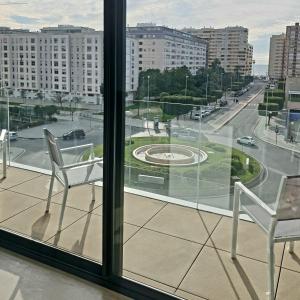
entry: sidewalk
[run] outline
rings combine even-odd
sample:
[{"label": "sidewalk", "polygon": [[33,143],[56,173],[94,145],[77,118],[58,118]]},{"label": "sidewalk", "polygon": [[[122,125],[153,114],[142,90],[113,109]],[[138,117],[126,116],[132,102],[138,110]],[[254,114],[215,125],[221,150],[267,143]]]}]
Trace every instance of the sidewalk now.
[{"label": "sidewalk", "polygon": [[[254,130],[254,135],[258,138],[265,142],[273,145],[279,147],[292,151],[300,153],[300,143],[295,142],[291,143],[285,139],[286,130],[286,126],[282,125],[279,118],[271,118],[270,123],[270,125],[266,127],[266,119],[264,116],[260,116],[257,124]],[[276,125],[278,127],[279,131],[277,135],[277,143],[276,140],[276,136],[275,129]]]}]

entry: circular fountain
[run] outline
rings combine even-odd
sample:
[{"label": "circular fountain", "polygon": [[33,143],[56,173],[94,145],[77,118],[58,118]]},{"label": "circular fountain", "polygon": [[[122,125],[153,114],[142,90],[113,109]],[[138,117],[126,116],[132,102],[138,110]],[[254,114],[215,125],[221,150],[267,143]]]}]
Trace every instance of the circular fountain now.
[{"label": "circular fountain", "polygon": [[133,156],[137,159],[144,162],[155,165],[164,166],[189,166],[204,162],[207,158],[207,154],[202,150],[192,147],[184,145],[176,144],[151,144],[149,145],[145,145],[138,148],[133,151]]}]

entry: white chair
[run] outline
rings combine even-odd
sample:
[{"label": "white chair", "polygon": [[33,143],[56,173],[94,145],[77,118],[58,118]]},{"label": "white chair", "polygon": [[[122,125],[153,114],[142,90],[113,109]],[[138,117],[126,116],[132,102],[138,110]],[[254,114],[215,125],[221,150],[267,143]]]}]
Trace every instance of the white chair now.
[{"label": "white chair", "polygon": [[[295,176],[283,176],[279,188],[274,210],[269,207],[260,199],[240,182],[235,182],[233,212],[233,226],[232,239],[231,258],[236,259],[238,223],[240,210],[248,214],[251,218],[268,236],[268,244],[267,248],[268,254],[268,292],[270,300],[274,300],[275,295],[274,280],[275,267],[274,264],[274,243],[289,241],[289,252],[293,254],[294,244],[294,240],[300,240],[300,175]],[[247,197],[241,198],[241,194],[245,194]]]},{"label": "white chair", "polygon": [[[59,222],[58,231],[61,231],[62,223],[67,200],[68,190],[73,187],[88,184],[92,184],[92,201],[95,201],[95,182],[101,180],[103,176],[102,165],[102,159],[94,157],[94,148],[93,144],[88,144],[60,149],[53,134],[48,130],[44,128],[44,135],[47,143],[50,159],[52,170],[52,174],[50,183],[48,199],[46,209],[46,213],[48,213],[50,205],[52,194],[54,180],[55,178],[64,186],[63,199]],[[90,155],[88,160],[66,165],[63,160],[62,152],[81,149],[88,148],[90,149]]]},{"label": "white chair", "polygon": [[2,174],[2,178],[6,178],[7,172],[7,159],[6,155],[7,149],[7,139],[8,133],[6,129],[2,129],[1,131],[0,138],[0,144],[2,151],[2,166],[3,170]]}]

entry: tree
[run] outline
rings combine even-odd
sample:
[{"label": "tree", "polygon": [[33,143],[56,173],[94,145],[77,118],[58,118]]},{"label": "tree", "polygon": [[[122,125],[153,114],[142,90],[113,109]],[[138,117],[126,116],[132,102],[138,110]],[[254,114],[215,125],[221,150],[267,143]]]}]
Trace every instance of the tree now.
[{"label": "tree", "polygon": [[57,106],[53,105],[47,105],[49,106],[45,106],[44,109],[44,110],[47,115],[50,120],[54,114],[59,114],[59,110],[58,110]]},{"label": "tree", "polygon": [[100,92],[103,97],[104,94],[104,83],[102,82],[100,86]]},{"label": "tree", "polygon": [[55,98],[57,102],[58,103],[59,103],[61,108],[62,108],[62,104],[63,100],[62,99],[63,97],[61,93],[56,93]]}]

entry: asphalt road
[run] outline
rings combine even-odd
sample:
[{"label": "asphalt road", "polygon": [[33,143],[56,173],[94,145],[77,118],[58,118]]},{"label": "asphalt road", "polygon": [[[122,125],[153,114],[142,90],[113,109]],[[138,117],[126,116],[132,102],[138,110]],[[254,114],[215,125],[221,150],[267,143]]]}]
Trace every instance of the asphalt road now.
[{"label": "asphalt road", "polygon": [[[254,136],[254,129],[258,120],[257,104],[263,100],[263,96],[261,93],[248,105],[244,108],[230,121],[215,134],[211,134],[212,140],[232,146],[241,150],[247,153],[255,158],[265,166],[267,171],[263,181],[252,189],[264,202],[271,204],[275,201],[279,185],[282,175],[287,174],[298,174],[300,170],[300,159],[299,155],[294,155],[291,151],[280,148],[262,141],[256,138],[256,147],[237,145],[236,138],[247,135]],[[32,140],[28,139],[20,139],[10,144],[13,146],[25,149],[25,152],[15,159],[16,162],[45,169],[49,169],[49,160],[45,143],[43,139]],[[211,132],[215,129],[209,124],[211,124],[227,115],[230,110],[233,114],[238,109],[238,105],[243,105],[263,87],[263,83],[258,82],[246,93],[239,98],[239,104],[229,101],[229,105],[216,114],[203,120],[201,125],[204,132]],[[86,137],[84,141],[67,141],[59,140],[61,148],[73,146],[79,144],[93,143],[97,145],[103,143],[103,128],[99,125],[87,131]],[[180,120],[178,121],[186,127],[191,127],[195,129],[199,129],[199,122],[191,120]],[[221,198],[213,200],[210,200],[205,204],[213,204],[209,201],[214,201],[215,205],[226,208],[230,205],[228,199],[224,201],[224,205],[220,204]],[[66,155],[66,162],[72,162],[79,157],[82,152]],[[131,135],[142,130],[136,127],[131,127]],[[126,128],[126,136],[129,136],[130,130],[128,126]]]},{"label": "asphalt road", "polygon": [[[273,204],[275,201],[277,196],[278,188],[282,175],[299,174],[300,168],[300,162],[299,155],[295,154],[290,151],[265,142],[254,136],[254,129],[259,119],[257,108],[257,104],[263,101],[263,94],[260,94],[246,107],[222,129],[220,131],[220,135],[225,135],[232,131],[232,136],[233,146],[252,156],[264,165],[267,171],[265,179],[257,186],[251,189],[264,201],[269,204]],[[236,142],[237,138],[243,136],[248,136],[246,135],[253,136],[256,142],[256,146],[249,146],[241,145]]]}]

